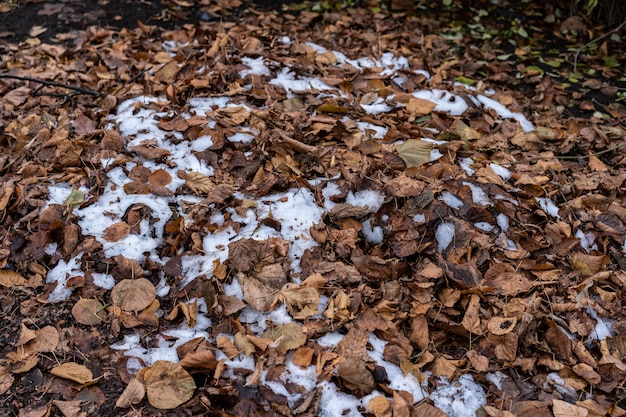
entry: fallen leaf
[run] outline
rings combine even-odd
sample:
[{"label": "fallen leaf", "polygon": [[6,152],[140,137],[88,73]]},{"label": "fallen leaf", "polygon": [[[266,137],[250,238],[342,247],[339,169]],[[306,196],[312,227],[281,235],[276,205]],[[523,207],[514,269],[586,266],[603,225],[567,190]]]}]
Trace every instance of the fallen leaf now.
[{"label": "fallen leaf", "polygon": [[371,399],[367,405],[367,410],[374,414],[375,417],[392,417],[392,406],[390,402],[386,397],[380,395]]},{"label": "fallen leaf", "polygon": [[86,366],[78,364],[74,362],[67,362],[53,368],[49,371],[54,375],[58,377],[66,379],[71,380],[80,384],[86,384],[93,381],[93,374]]},{"label": "fallen leaf", "polygon": [[146,390],[149,403],[156,408],[161,409],[173,409],[190,400],[196,388],[196,385],[193,378],[178,364],[163,360],[158,360],[150,367],[145,369],[145,372],[142,374]]},{"label": "fallen leaf", "polygon": [[81,324],[90,326],[99,324],[104,319],[105,315],[104,307],[98,300],[92,299],[81,299],[72,307],[72,314],[76,321]]},{"label": "fallen leaf", "polygon": [[112,225],[108,227],[104,230],[102,238],[109,242],[116,242],[121,239],[125,237],[130,232],[131,228],[126,222],[122,221]]},{"label": "fallen leaf", "polygon": [[137,404],[142,400],[145,395],[145,387],[139,380],[135,378],[131,378],[127,386],[121,395],[116,402],[115,407],[120,408],[127,408],[132,405]]},{"label": "fallen leaf", "polygon": [[409,139],[397,147],[398,154],[405,163],[408,168],[419,166],[429,161],[430,157],[430,153],[433,147],[432,143],[421,140]]},{"label": "fallen leaf", "polygon": [[113,305],[121,307],[123,310],[137,312],[147,308],[154,300],[156,296],[156,290],[153,284],[148,280],[144,278],[140,278],[136,279],[124,279],[114,286],[111,292],[111,297]]},{"label": "fallen leaf", "polygon": [[10,287],[23,285],[27,282],[19,273],[9,270],[0,270],[0,285],[6,287]]},{"label": "fallen leaf", "polygon": [[264,332],[262,337],[265,338],[274,340],[273,348],[283,355],[284,355],[290,350],[296,349],[303,345],[306,341],[306,335],[303,330],[302,326],[294,322],[293,322],[282,325],[277,325],[268,329]]}]

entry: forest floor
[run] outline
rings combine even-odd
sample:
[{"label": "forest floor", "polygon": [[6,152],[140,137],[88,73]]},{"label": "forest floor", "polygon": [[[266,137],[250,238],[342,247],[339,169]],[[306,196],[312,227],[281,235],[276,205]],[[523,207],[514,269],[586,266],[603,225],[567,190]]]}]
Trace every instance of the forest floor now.
[{"label": "forest floor", "polygon": [[512,2],[392,2],[251,4],[236,0],[198,1],[4,1],[0,2],[0,382],[0,416],[428,416],[626,416],[626,118],[625,29],[598,27],[551,4]]}]

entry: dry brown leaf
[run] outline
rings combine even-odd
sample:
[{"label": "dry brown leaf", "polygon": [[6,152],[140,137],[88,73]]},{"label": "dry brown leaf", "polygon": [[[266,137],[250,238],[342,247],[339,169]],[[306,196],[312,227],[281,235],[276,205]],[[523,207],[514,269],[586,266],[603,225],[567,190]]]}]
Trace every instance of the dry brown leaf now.
[{"label": "dry brown leaf", "polygon": [[306,341],[306,335],[303,330],[302,326],[294,322],[293,322],[282,325],[277,325],[266,330],[263,334],[263,338],[272,339],[274,342],[271,347],[275,348],[280,354],[285,355],[290,350],[296,349],[303,345]]},{"label": "dry brown leaf", "polygon": [[364,361],[354,357],[345,357],[339,364],[336,369],[338,376],[347,383],[351,385],[363,393],[368,394],[374,390],[375,386],[375,381],[372,373],[368,370]]},{"label": "dry brown leaf", "polygon": [[195,193],[197,194],[208,195],[215,189],[215,185],[210,178],[200,173],[196,172],[187,173],[185,180],[185,185]]},{"label": "dry brown leaf", "polygon": [[479,312],[480,304],[480,297],[476,294],[472,294],[469,302],[466,308],[466,311],[461,323],[464,328],[471,333],[476,334],[482,334],[480,316]]},{"label": "dry brown leaf", "polygon": [[374,414],[375,417],[392,417],[392,406],[390,402],[386,397],[380,395],[375,397],[370,400],[367,406],[367,410]]},{"label": "dry brown leaf", "polygon": [[230,339],[225,336],[220,336],[217,340],[217,345],[218,349],[222,350],[224,354],[225,354],[231,359],[240,354],[239,350],[236,346]]},{"label": "dry brown leaf", "polygon": [[92,299],[81,299],[72,307],[72,315],[78,323],[91,326],[99,324],[106,316],[103,305],[98,300]]},{"label": "dry brown leaf", "polygon": [[306,367],[310,366],[314,355],[314,350],[310,348],[304,347],[299,347],[293,354],[292,358],[292,362],[297,366]]},{"label": "dry brown leaf", "polygon": [[197,301],[195,298],[194,301],[188,304],[182,303],[183,302],[178,303],[170,313],[166,316],[166,320],[173,321],[181,312],[188,324],[188,328],[194,328],[196,324],[197,310]]},{"label": "dry brown leaf", "polygon": [[162,169],[158,169],[150,174],[148,178],[149,183],[154,186],[165,186],[171,183],[172,179],[170,174],[166,171]]},{"label": "dry brown leaf", "polygon": [[476,350],[471,350],[466,353],[467,358],[469,359],[472,366],[476,371],[481,372],[487,372],[489,368],[489,360],[487,357],[480,354]]},{"label": "dry brown leaf", "polygon": [[256,351],[255,345],[251,342],[245,334],[241,332],[237,332],[234,337],[234,344],[244,355],[248,356]]},{"label": "dry brown leaf", "polygon": [[127,386],[121,395],[116,402],[115,407],[120,408],[127,408],[142,401],[142,400],[145,395],[145,387],[139,380],[135,378],[131,378]]},{"label": "dry brown leaf", "polygon": [[430,153],[433,147],[433,143],[421,140],[409,139],[397,147],[398,154],[405,163],[407,168],[416,167],[428,162],[430,158]]},{"label": "dry brown leaf", "polygon": [[64,417],[85,417],[88,413],[81,411],[82,401],[78,400],[67,401],[57,400],[53,400],[52,403],[60,410]]},{"label": "dry brown leaf", "polygon": [[178,364],[163,360],[157,360],[151,367],[147,368],[143,374],[143,378],[149,403],[153,406],[160,409],[171,409],[175,408],[189,400],[192,396],[196,388],[196,385],[193,378]]},{"label": "dry brown leaf", "polygon": [[116,242],[121,239],[125,237],[130,232],[131,228],[126,222],[122,221],[109,226],[105,229],[102,236],[106,241],[111,242]]},{"label": "dry brown leaf", "polygon": [[427,402],[422,402],[416,406],[414,410],[417,416],[422,417],[449,417],[448,415]]},{"label": "dry brown leaf", "polygon": [[78,364],[74,362],[68,362],[55,367],[50,371],[54,375],[58,377],[66,379],[71,380],[80,384],[86,384],[93,381],[93,374],[86,366]]},{"label": "dry brown leaf", "polygon": [[18,273],[14,271],[8,270],[2,269],[4,270],[0,270],[0,285],[6,287],[10,287],[24,285],[26,281],[23,276]]},{"label": "dry brown leaf", "polygon": [[502,335],[511,332],[515,327],[517,323],[517,319],[514,317],[509,318],[496,316],[491,318],[488,323],[487,327],[490,332],[495,335]]},{"label": "dry brown leaf", "polygon": [[0,395],[2,395],[6,393],[11,387],[14,381],[14,378],[5,366],[0,366]]},{"label": "dry brown leaf", "polygon": [[318,313],[318,310],[320,299],[318,291],[314,288],[291,283],[286,283],[276,297],[282,300],[286,305],[290,314],[294,319],[301,320],[309,317]]},{"label": "dry brown leaf", "polygon": [[552,400],[553,407],[553,411],[554,417],[586,417],[588,414],[588,410],[573,404],[568,403],[564,401],[556,399]]},{"label": "dry brown leaf", "polygon": [[436,103],[430,101],[425,99],[411,97],[406,105],[406,110],[411,113],[418,115],[425,115],[429,114],[433,111],[436,106]]},{"label": "dry brown leaf", "polygon": [[116,284],[111,293],[111,298],[113,302],[113,305],[121,307],[123,310],[127,311],[138,312],[148,307],[155,300],[156,294],[156,290],[153,284],[148,280],[144,278],[140,278],[136,279],[125,279]]}]

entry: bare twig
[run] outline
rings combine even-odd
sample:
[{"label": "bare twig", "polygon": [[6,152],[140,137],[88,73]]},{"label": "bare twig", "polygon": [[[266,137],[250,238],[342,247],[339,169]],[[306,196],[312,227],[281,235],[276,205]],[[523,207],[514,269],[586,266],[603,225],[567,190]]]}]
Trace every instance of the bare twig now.
[{"label": "bare twig", "polygon": [[618,32],[625,24],[626,26],[626,18],[621,24],[612,30],[599,37],[592,40],[586,44],[577,49],[575,54],[574,61],[573,72],[576,73],[577,65],[578,58],[583,49],[585,49],[588,47],[612,34]]},{"label": "bare twig", "polygon": [[[52,81],[43,80],[35,78],[6,74],[0,74],[0,79],[14,79],[24,81],[28,81],[38,83],[43,85],[41,86],[46,86],[66,88],[75,91],[80,94],[84,94],[99,97],[105,97],[106,95],[100,92],[89,89],[78,87],[56,82]],[[41,89],[41,87],[36,90],[37,91]]]},{"label": "bare twig", "polygon": [[318,151],[317,147],[306,144],[303,143],[290,137],[280,130],[278,130],[278,133],[285,143],[289,144],[292,147],[302,152],[310,153],[315,155]]}]

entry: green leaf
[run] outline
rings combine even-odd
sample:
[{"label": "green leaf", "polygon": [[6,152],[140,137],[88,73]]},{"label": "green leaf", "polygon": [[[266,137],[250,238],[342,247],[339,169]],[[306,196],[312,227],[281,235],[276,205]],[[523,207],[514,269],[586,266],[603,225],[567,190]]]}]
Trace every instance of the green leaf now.
[{"label": "green leaf", "polygon": [[527,32],[524,28],[520,26],[517,30],[517,34],[523,37],[523,38],[527,38],[528,37],[528,33]]},{"label": "green leaf", "polygon": [[460,83],[466,85],[472,85],[476,82],[474,80],[461,76],[455,78],[455,80]]},{"label": "green leaf", "polygon": [[421,140],[409,139],[397,147],[398,154],[403,160],[408,168],[419,166],[429,161],[430,157],[430,152],[433,147],[432,143]]},{"label": "green leaf", "polygon": [[65,200],[63,204],[63,205],[68,206],[75,206],[83,203],[84,201],[84,193],[79,190],[73,189],[69,195]]},{"label": "green leaf", "polygon": [[452,0],[442,0],[442,4],[445,6],[450,6],[452,4]]},{"label": "green leaf", "polygon": [[620,65],[617,59],[613,56],[608,56],[604,58],[603,62],[603,66],[607,68],[614,68]]}]

